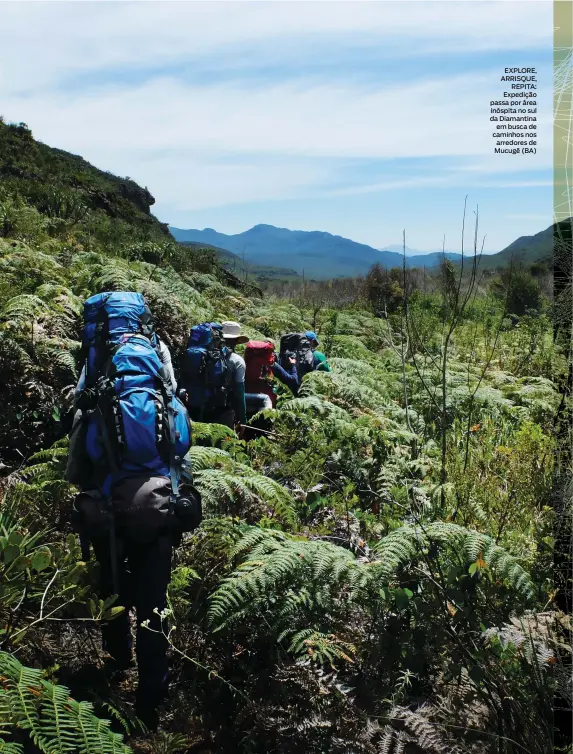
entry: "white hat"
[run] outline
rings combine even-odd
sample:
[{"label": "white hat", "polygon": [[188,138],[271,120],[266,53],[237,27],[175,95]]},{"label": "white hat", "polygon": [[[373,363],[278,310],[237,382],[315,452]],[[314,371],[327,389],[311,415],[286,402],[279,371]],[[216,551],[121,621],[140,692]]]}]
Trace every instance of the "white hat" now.
[{"label": "white hat", "polygon": [[239,323],[232,321],[223,321],[222,324],[223,331],[222,332],[222,337],[225,339],[230,339],[234,340],[238,343],[245,343],[250,339],[246,336],[240,335],[241,330],[241,326]]}]

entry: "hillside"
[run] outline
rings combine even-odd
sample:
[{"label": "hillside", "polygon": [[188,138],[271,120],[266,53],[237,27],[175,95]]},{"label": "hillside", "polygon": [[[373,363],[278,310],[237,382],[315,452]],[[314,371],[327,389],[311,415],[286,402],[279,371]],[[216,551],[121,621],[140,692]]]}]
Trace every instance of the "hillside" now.
[{"label": "hillside", "polygon": [[490,269],[508,266],[511,260],[515,263],[520,263],[526,265],[538,261],[550,261],[553,254],[554,235],[555,225],[550,225],[549,227],[532,236],[523,236],[518,238],[500,252],[494,255],[483,256],[481,266],[485,269]]},{"label": "hillside", "polygon": [[212,250],[223,267],[236,275],[240,278],[246,274],[250,279],[254,278],[259,281],[274,280],[295,280],[299,277],[297,272],[290,268],[259,264],[254,264],[242,259],[240,256],[230,251],[205,243],[189,241],[182,241],[179,245],[193,249],[205,249]]},{"label": "hillside", "polygon": [[[436,253],[441,253],[441,249],[436,249],[423,252],[405,246],[405,251],[406,257],[421,257]],[[402,255],[404,250],[402,244],[391,244],[380,248],[381,251],[388,251],[401,254]],[[451,251],[447,250],[445,254],[459,256]]]},{"label": "hillside", "polygon": [[4,124],[0,118],[0,195],[16,194],[56,223],[59,219],[72,218],[85,230],[89,229],[101,236],[111,229],[119,239],[129,236],[133,240],[164,240],[169,237],[169,229],[150,214],[150,208],[156,201],[147,189],[141,187],[129,178],[121,178],[96,168],[82,158],[64,151],[50,147],[35,140],[25,124],[15,125]]},{"label": "hillside", "polygon": [[[286,262],[300,275],[304,274],[306,278],[323,279],[341,276],[365,275],[373,264],[378,263],[387,268],[402,266],[402,253],[390,251],[381,251],[367,245],[322,231],[295,231],[270,225],[260,224],[242,233],[227,235],[208,228],[204,230],[186,230],[170,227],[171,234],[180,242],[191,241],[212,244],[229,250],[253,264],[266,265],[280,264]],[[408,266],[436,266],[439,261],[439,253],[408,257]],[[447,253],[448,258],[456,259],[456,254]]]}]

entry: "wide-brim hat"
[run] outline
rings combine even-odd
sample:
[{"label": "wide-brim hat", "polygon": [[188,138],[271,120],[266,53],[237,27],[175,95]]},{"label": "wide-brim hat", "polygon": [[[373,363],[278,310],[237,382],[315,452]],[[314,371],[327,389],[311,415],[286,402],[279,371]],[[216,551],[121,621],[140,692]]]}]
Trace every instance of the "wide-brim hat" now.
[{"label": "wide-brim hat", "polygon": [[239,323],[231,321],[223,321],[222,324],[223,331],[222,332],[222,338],[225,339],[234,340],[238,344],[245,343],[249,340],[248,336],[241,335],[241,326]]}]

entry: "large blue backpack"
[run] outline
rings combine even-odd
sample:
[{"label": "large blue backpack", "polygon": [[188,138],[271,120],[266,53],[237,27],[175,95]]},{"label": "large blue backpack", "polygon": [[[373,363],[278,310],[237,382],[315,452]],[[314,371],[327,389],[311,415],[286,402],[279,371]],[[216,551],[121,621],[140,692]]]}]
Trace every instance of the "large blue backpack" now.
[{"label": "large blue backpack", "polygon": [[231,374],[228,362],[230,351],[225,345],[222,336],[222,326],[217,323],[202,323],[191,328],[186,350],[183,356],[181,367],[182,377],[182,386],[187,395],[187,405],[196,417],[227,408],[231,382]]},{"label": "large blue backpack", "polygon": [[78,403],[86,415],[85,449],[94,469],[99,488],[108,496],[115,484],[126,478],[143,475],[171,477],[172,493],[177,496],[181,465],[191,443],[191,425],[185,407],[173,393],[171,383],[153,343],[151,314],[141,294],[132,292],[107,292],[90,297],[84,304],[83,350],[85,359],[85,382]]}]

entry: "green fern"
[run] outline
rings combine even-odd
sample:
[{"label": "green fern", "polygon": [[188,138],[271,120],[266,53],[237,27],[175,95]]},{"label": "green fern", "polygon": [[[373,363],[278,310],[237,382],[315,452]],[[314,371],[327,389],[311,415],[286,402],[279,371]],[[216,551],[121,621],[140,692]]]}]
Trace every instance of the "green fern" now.
[{"label": "green fern", "polygon": [[3,321],[5,327],[12,328],[18,328],[26,326],[26,328],[42,314],[48,310],[48,305],[43,299],[36,295],[30,294],[20,294],[10,299],[5,305],[0,313],[0,317]]},{"label": "green fern", "polygon": [[488,536],[455,524],[442,522],[432,522],[422,526],[404,526],[394,531],[372,547],[379,559],[375,565],[385,579],[389,579],[422,549],[433,543],[439,544],[442,548],[451,550],[469,565],[476,562],[480,554],[486,565],[501,579],[505,579],[512,588],[523,595],[527,599],[534,599],[535,589],[531,577],[515,558]]},{"label": "green fern", "polygon": [[269,517],[277,516],[288,525],[293,525],[295,517],[295,506],[293,498],[286,489],[275,481],[255,471],[249,466],[237,462],[224,450],[206,446],[194,446],[189,452],[186,458],[190,465],[195,483],[201,494],[207,511],[213,514],[221,511],[221,505],[227,503],[235,506],[236,512],[240,513],[243,507],[255,504],[260,508],[260,513]]},{"label": "green fern", "polygon": [[400,570],[421,557],[431,543],[439,544],[444,550],[449,550],[469,563],[475,562],[481,553],[485,562],[496,574],[527,599],[533,598],[534,590],[531,578],[512,556],[485,536],[456,525],[438,522],[424,527],[404,526],[390,533],[372,548],[377,559],[362,563],[350,551],[329,543],[290,537],[284,533],[253,528],[238,543],[231,553],[243,559],[236,571],[222,583],[212,597],[210,621],[219,628],[244,617],[268,604],[274,595],[282,594],[284,610],[278,612],[279,624],[288,623],[303,603],[314,608],[320,605],[325,609],[333,605],[333,599],[358,601],[373,589],[382,587],[394,580]]},{"label": "green fern", "polygon": [[311,629],[303,629],[293,633],[289,631],[284,632],[278,637],[279,642],[290,636],[289,651],[297,658],[309,659],[319,665],[329,664],[334,669],[336,661],[342,661],[353,664],[356,647],[349,642],[344,641],[332,634],[327,634]]},{"label": "green fern", "polygon": [[100,719],[94,715],[92,704],[71,699],[67,688],[53,684],[43,679],[41,671],[24,666],[10,654],[0,651],[0,727],[6,731],[18,729],[26,732],[37,747],[46,754],[64,754],[68,752],[80,752],[84,754],[127,754],[131,751],[123,742],[122,736],[111,731],[109,721]]},{"label": "green fern", "polygon": [[99,271],[93,282],[94,289],[99,291],[112,290],[133,290],[133,275],[128,267],[116,263],[114,264],[104,265]]}]

